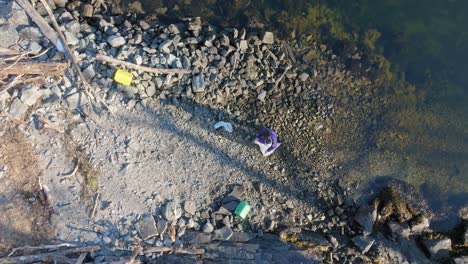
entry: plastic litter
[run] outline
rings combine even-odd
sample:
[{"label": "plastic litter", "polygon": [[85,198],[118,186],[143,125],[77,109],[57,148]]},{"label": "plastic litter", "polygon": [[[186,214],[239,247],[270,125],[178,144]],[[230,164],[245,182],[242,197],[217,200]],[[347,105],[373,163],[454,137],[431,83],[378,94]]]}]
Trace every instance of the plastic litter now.
[{"label": "plastic litter", "polygon": [[235,214],[244,219],[250,211],[251,210],[251,206],[245,201],[241,201],[237,206],[235,210]]},{"label": "plastic litter", "polygon": [[223,128],[226,132],[231,133],[233,132],[233,128],[231,124],[228,122],[222,121],[220,121],[214,124],[214,128],[217,129],[221,127],[223,127]]},{"label": "plastic litter", "polygon": [[130,85],[133,78],[133,74],[129,72],[119,69],[118,68],[114,74],[114,80],[119,83],[127,86]]},{"label": "plastic litter", "polygon": [[257,136],[254,142],[256,144],[260,147],[260,150],[265,157],[271,155],[281,144],[282,143],[278,142],[278,137],[276,132],[270,129],[266,128],[262,128],[257,135]]},{"label": "plastic litter", "polygon": [[63,52],[61,53],[65,53],[65,49],[62,42],[61,42],[59,38],[58,38],[55,44],[56,47],[58,51]]}]

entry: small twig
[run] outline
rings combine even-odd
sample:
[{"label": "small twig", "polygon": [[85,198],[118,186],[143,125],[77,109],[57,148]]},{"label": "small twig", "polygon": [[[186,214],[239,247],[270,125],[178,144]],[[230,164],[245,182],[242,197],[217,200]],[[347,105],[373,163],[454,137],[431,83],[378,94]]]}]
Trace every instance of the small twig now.
[{"label": "small twig", "polygon": [[10,65],[1,70],[2,72],[7,70],[15,66],[22,58],[26,56],[25,54],[21,54],[14,57],[16,58],[13,59],[11,59],[15,61]]},{"label": "small twig", "polygon": [[28,16],[33,20],[40,29],[43,34],[55,45],[57,46],[57,42],[58,38],[56,32],[51,28],[47,22],[35,9],[27,0],[15,0],[25,11]]},{"label": "small twig", "polygon": [[16,76],[10,83],[9,81],[9,84],[2,88],[1,87],[0,94],[0,95],[6,92],[11,88],[20,83],[21,83],[21,81],[22,75],[20,75]]},{"label": "small twig", "polygon": [[[51,28],[47,22],[34,8],[27,0],[15,0],[26,12],[31,18],[38,26],[44,34],[57,48],[57,49],[64,48],[68,57],[78,74],[80,78],[83,85],[84,92],[87,97],[94,100],[95,99],[90,92],[91,87],[82,73],[77,61],[74,55],[71,51],[67,44],[66,39],[61,30],[58,24],[48,3],[44,0],[40,0],[47,12],[51,20],[54,27],[55,31]],[[95,101],[99,101],[101,103],[113,114],[109,107],[102,99],[99,98]]]},{"label": "small twig", "polygon": [[0,263],[4,264],[23,263],[45,262],[49,262],[53,259],[57,259],[62,261],[66,260],[66,263],[68,263],[69,259],[65,257],[67,255],[86,252],[92,252],[100,250],[100,246],[89,246],[87,247],[77,248],[65,249],[65,250],[29,255],[10,257],[0,258]]},{"label": "small twig", "polygon": [[80,78],[83,86],[84,93],[90,100],[90,102],[94,101],[99,102],[107,108],[112,115],[113,113],[109,107],[106,102],[99,98],[99,95],[96,99],[90,92],[91,88],[92,88],[88,81],[84,76],[81,70],[77,60],[73,53],[68,46],[66,39],[57,22],[53,14],[52,10],[46,0],[40,0],[47,12],[52,22],[52,24],[57,33],[59,38],[62,43],[68,57],[71,63],[74,67]]},{"label": "small twig", "polygon": [[93,208],[92,209],[90,218],[93,219],[95,215],[97,207],[98,202],[100,195],[99,191],[97,194],[96,192],[96,195]]},{"label": "small twig", "polygon": [[85,252],[83,253],[81,253],[75,264],[82,264],[84,260],[85,259],[87,254],[89,253]]},{"label": "small twig", "polygon": [[76,173],[78,170],[79,166],[79,162],[78,161],[75,167],[71,173],[67,175],[61,174],[60,175],[62,179],[65,178],[73,177]]},{"label": "small twig", "polygon": [[21,53],[15,50],[5,48],[1,47],[0,48],[0,56],[7,56],[18,55]]},{"label": "small twig", "polygon": [[132,248],[132,253],[130,259],[128,263],[133,263],[136,258],[140,253],[141,255],[142,249],[143,248],[139,245],[137,245]]},{"label": "small twig", "polygon": [[42,178],[40,178],[38,179],[39,191],[39,200],[45,205],[50,206],[52,199],[51,194],[50,196],[50,191],[47,185],[44,185],[42,182]]},{"label": "small twig", "polygon": [[169,226],[167,233],[170,238],[173,242],[175,242],[176,236],[176,230],[175,228],[176,226],[174,222]]},{"label": "small twig", "polygon": [[47,250],[52,251],[50,250],[55,250],[62,247],[73,247],[77,246],[75,244],[65,243],[60,243],[62,244],[53,245],[49,245],[31,246],[25,246],[12,249],[12,250],[8,255],[9,258],[11,256],[18,251],[22,251],[29,250],[27,251],[42,250]]},{"label": "small twig", "polygon": [[97,0],[95,1],[91,1],[95,3],[93,3],[93,7],[96,11],[103,3],[103,0]]},{"label": "small twig", "polygon": [[280,77],[276,82],[275,84],[275,88],[277,88],[277,87],[284,77],[287,72],[291,67],[291,65],[288,65]]},{"label": "small twig", "polygon": [[140,252],[145,254],[150,253],[151,253],[172,252],[181,254],[194,255],[198,255],[206,253],[204,249],[190,249],[186,248],[170,247],[165,246],[163,247],[149,247],[145,248]]},{"label": "small twig", "polygon": [[57,22],[51,8],[50,7],[46,0],[40,0],[40,1],[43,5],[51,20],[53,26],[58,35],[58,37],[62,43],[67,55],[67,56],[77,72],[81,80],[85,90],[85,93],[92,99],[94,98],[89,93],[88,89],[90,86],[86,79],[82,73],[77,60],[73,53],[68,46],[66,39]]},{"label": "small twig", "polygon": [[137,70],[154,73],[159,74],[186,74],[191,73],[191,70],[181,69],[164,69],[154,68],[143,66],[120,60],[104,55],[100,54],[96,54],[96,59],[103,62],[111,63],[121,65]]},{"label": "small twig", "polygon": [[27,62],[17,63],[19,59],[11,65],[4,67],[0,67],[0,76],[13,75],[33,74],[34,75],[48,75],[63,76],[64,72],[67,67],[67,63],[47,63]]},{"label": "small twig", "polygon": [[18,53],[14,54],[14,56],[7,58],[4,59],[5,62],[13,61],[19,59],[33,59],[41,56],[48,52],[51,49],[49,48],[46,49],[40,53],[33,56],[29,56],[33,53],[29,52],[23,53]]},{"label": "small twig", "polygon": [[[65,129],[64,128],[53,123],[47,119],[42,117],[38,117],[38,121],[39,121],[44,124],[45,129],[46,128],[49,128],[54,130],[60,133],[64,133],[65,131]],[[73,174],[65,177],[69,177],[73,176],[76,171],[75,171],[72,173]],[[78,165],[77,166],[78,168]]]}]

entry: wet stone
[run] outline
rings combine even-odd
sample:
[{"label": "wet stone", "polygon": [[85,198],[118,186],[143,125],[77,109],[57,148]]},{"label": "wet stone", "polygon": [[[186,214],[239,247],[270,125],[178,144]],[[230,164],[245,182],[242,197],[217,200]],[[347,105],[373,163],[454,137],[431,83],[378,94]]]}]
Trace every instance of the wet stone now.
[{"label": "wet stone", "polygon": [[374,223],[376,219],[376,212],[373,207],[366,205],[364,205],[359,208],[355,217],[355,221],[363,228],[363,233],[364,235],[368,235],[372,233]]},{"label": "wet stone", "polygon": [[413,232],[417,233],[422,231],[429,227],[429,220],[428,218],[421,215],[421,216],[416,217],[415,219],[410,222],[411,230]]},{"label": "wet stone", "polygon": [[455,264],[468,264],[468,256],[461,256],[454,258],[453,261]]},{"label": "wet stone", "polygon": [[463,236],[463,241],[465,246],[467,246],[468,244],[468,224],[465,224],[465,228]]},{"label": "wet stone", "polygon": [[430,254],[431,259],[435,260],[439,260],[448,256],[451,249],[451,241],[448,237],[444,239],[440,239],[428,240],[423,241],[424,246]]},{"label": "wet stone", "polygon": [[400,236],[404,238],[408,238],[410,234],[410,230],[408,225],[406,223],[402,224],[393,221],[389,221],[387,224],[391,232],[393,237],[396,238]]},{"label": "wet stone", "polygon": [[374,243],[376,241],[372,238],[367,236],[359,236],[352,238],[352,241],[359,251],[364,254],[368,252]]}]

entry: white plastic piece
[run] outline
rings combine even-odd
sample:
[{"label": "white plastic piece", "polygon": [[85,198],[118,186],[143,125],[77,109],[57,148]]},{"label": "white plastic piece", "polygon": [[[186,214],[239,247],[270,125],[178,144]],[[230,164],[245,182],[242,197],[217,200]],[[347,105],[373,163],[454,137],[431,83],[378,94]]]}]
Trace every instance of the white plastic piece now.
[{"label": "white plastic piece", "polygon": [[223,128],[226,132],[231,133],[233,132],[233,128],[231,124],[228,122],[220,121],[214,124],[214,128],[217,129],[221,127],[223,127]]},{"label": "white plastic piece", "polygon": [[257,140],[255,140],[254,143],[258,145],[260,148],[260,150],[264,157],[270,156],[269,155],[274,152],[268,152],[268,150],[271,146],[273,144],[269,143],[271,144],[264,144],[260,142]]},{"label": "white plastic piece", "polygon": [[264,157],[267,157],[271,155],[281,144],[282,143],[278,143],[277,147],[276,148],[269,151],[268,150],[271,146],[273,144],[264,144],[260,142],[257,140],[255,140],[254,143],[260,147],[260,150]]},{"label": "white plastic piece", "polygon": [[58,51],[63,52],[61,53],[65,53],[65,49],[62,42],[61,42],[59,38],[57,38],[57,40],[55,44],[56,47]]}]

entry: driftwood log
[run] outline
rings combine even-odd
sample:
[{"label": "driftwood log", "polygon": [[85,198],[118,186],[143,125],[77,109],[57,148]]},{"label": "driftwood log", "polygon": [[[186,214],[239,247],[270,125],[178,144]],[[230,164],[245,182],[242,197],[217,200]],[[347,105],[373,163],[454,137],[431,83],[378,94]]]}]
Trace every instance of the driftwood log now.
[{"label": "driftwood log", "polygon": [[0,68],[0,77],[4,77],[7,75],[44,75],[63,76],[67,67],[67,63],[52,63],[30,62],[21,62],[15,64],[9,65],[5,65]]},{"label": "driftwood log", "polygon": [[48,262],[67,263],[72,263],[70,259],[65,256],[73,254],[79,254],[87,252],[93,252],[98,250],[101,248],[98,246],[89,246],[87,247],[75,248],[43,253],[40,253],[32,255],[17,256],[11,257],[0,258],[0,264],[26,263],[43,262],[50,263]]}]

